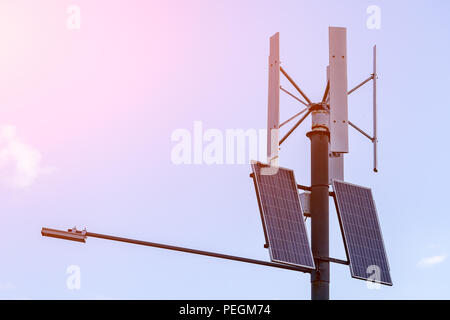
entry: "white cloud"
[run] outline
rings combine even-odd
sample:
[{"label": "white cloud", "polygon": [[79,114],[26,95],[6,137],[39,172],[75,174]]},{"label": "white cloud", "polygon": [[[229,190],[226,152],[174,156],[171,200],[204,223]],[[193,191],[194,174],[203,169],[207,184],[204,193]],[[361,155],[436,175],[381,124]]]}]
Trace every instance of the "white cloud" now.
[{"label": "white cloud", "polygon": [[424,258],[419,261],[418,264],[419,267],[430,267],[443,262],[446,259],[447,255],[445,254],[441,255],[438,255]]},{"label": "white cloud", "polygon": [[41,175],[52,172],[52,168],[42,166],[41,161],[42,157],[40,152],[33,147],[22,142],[16,134],[16,128],[11,125],[0,125],[0,182],[7,186],[15,188],[27,188]]}]

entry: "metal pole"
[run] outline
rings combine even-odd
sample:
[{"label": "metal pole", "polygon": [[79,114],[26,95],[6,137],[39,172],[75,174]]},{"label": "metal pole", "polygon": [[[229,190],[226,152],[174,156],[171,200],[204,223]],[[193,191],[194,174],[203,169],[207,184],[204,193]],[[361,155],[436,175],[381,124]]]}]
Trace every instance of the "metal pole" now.
[{"label": "metal pole", "polygon": [[315,257],[316,271],[311,272],[311,300],[329,300],[329,266],[330,262],[318,258],[321,257],[329,257],[329,198],[328,155],[329,133],[327,126],[324,126],[323,111],[322,105],[313,106],[312,129],[307,135],[311,141],[311,240],[313,256]]}]

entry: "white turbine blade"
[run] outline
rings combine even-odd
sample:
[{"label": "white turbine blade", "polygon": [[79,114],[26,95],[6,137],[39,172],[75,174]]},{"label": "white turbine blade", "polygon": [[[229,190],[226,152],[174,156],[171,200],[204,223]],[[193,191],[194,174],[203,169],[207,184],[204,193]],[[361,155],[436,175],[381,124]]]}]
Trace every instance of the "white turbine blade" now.
[{"label": "white turbine blade", "polygon": [[269,71],[268,98],[268,114],[267,137],[267,164],[278,165],[279,135],[279,114],[280,80],[280,60],[279,37],[279,33],[275,33],[270,39]]},{"label": "white turbine blade", "polygon": [[330,77],[330,134],[331,152],[342,153],[346,153],[349,151],[348,142],[348,95],[347,72],[346,28],[336,27],[329,27],[329,55]]},{"label": "white turbine blade", "polygon": [[[335,180],[344,181],[344,154],[342,153],[337,153],[331,152],[331,147],[329,143],[328,153],[329,151],[329,184],[332,184],[332,181]],[[330,69],[328,65],[327,67],[327,82],[329,82],[330,78]]]}]

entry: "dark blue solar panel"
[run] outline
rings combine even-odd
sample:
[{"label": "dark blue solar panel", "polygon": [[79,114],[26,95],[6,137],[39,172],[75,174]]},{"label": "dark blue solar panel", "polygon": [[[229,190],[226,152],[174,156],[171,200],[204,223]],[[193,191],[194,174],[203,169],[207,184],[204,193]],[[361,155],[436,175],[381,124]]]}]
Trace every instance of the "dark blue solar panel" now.
[{"label": "dark blue solar panel", "polygon": [[366,280],[370,279],[386,285],[392,285],[389,267],[374,200],[370,188],[363,187],[347,183],[334,180],[333,187],[337,204],[338,213],[343,233],[349,260],[351,273],[352,277]]},{"label": "dark blue solar panel", "polygon": [[260,163],[253,163],[252,167],[258,199],[260,203],[260,208],[262,212],[263,223],[268,240],[270,256],[272,261],[300,266],[310,268],[315,268],[314,262],[308,239],[306,227],[303,218],[303,214],[299,198],[297,186],[293,171],[285,168],[279,168],[277,172],[273,174],[264,174],[264,169],[272,169]]}]

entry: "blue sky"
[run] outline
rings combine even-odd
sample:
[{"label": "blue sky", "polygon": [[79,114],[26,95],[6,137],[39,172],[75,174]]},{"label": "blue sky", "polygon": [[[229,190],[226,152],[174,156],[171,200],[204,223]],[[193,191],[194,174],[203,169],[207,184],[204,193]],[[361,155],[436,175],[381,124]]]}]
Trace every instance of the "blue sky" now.
[{"label": "blue sky", "polygon": [[[47,0],[38,5],[20,1],[3,1],[1,15],[12,27],[1,32],[5,49],[0,56],[5,73],[0,73],[1,132],[0,170],[1,174],[0,211],[2,222],[0,280],[0,299],[310,299],[310,276],[295,272],[95,239],[83,244],[41,237],[41,226],[63,229],[75,226],[95,232],[268,260],[255,194],[248,165],[176,165],[171,161],[172,131],[182,128],[192,131],[194,121],[202,121],[204,128],[265,129],[267,101],[267,60],[270,35],[280,31],[282,65],[312,99],[317,101],[323,93],[328,59],[328,26],[347,26],[349,87],[356,85],[371,74],[372,45],[378,45],[379,174],[372,173],[372,145],[353,129],[350,133],[350,152],[345,161],[345,180],[372,188],[375,199],[395,286],[370,291],[363,281],[352,279],[347,266],[332,265],[330,295],[334,299],[448,299],[450,280],[443,276],[449,267],[450,223],[447,206],[449,97],[446,90],[450,79],[449,1],[217,1],[165,2],[75,1],[81,9],[81,30],[66,30],[66,8],[73,2]],[[311,126],[309,119],[286,141],[280,152],[282,166],[294,169],[299,184],[309,184],[309,141],[305,135]],[[349,120],[371,133],[371,89],[370,85],[349,96]],[[330,255],[343,259],[345,255],[333,205],[330,201]],[[68,290],[66,268],[76,264],[82,273],[80,290]],[[381,29],[367,29],[368,5],[377,5],[381,10]],[[281,96],[282,120],[302,108],[289,97]]]}]

